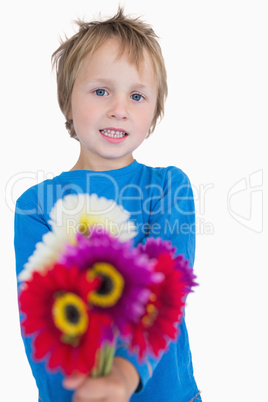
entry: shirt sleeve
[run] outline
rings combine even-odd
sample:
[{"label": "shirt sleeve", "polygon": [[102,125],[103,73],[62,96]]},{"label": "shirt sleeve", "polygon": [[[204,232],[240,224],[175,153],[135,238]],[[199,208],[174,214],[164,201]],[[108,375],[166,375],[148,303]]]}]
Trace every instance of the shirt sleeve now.
[{"label": "shirt sleeve", "polygon": [[[160,237],[164,240],[172,241],[172,245],[176,247],[176,255],[183,254],[185,258],[190,261],[190,266],[193,267],[195,254],[195,210],[193,193],[191,184],[186,174],[181,170],[175,167],[170,167],[166,169],[163,183],[162,194],[158,197],[151,194],[153,200],[149,218],[149,230],[148,235],[141,241],[145,243],[148,237]],[[134,355],[129,352],[127,348],[122,345],[119,339],[116,355],[123,357],[130,361],[136,368],[140,376],[140,383],[136,392],[141,392],[152,375],[163,354],[157,359],[151,357],[141,363]]]},{"label": "shirt sleeve", "polygon": [[[162,194],[152,207],[151,213],[149,218],[150,230],[149,237],[160,237],[164,240],[170,240],[177,250],[176,254],[183,254],[190,262],[192,268],[194,264],[195,250],[195,211],[194,198],[191,184],[187,175],[181,170],[175,167],[169,167],[166,171]],[[147,241],[145,237],[144,242]]]},{"label": "shirt sleeve", "polygon": [[16,204],[14,227],[14,244],[16,260],[16,272],[17,278],[23,269],[24,265],[32,254],[35,249],[36,244],[42,240],[43,235],[49,231],[49,227],[44,219],[42,211],[38,204],[35,205],[31,205],[31,203],[24,202],[19,199]]},{"label": "shirt sleeve", "polygon": [[[18,277],[35,248],[36,244],[42,240],[43,235],[49,231],[49,228],[44,218],[42,209],[37,201],[36,192],[27,190],[22,197],[17,200],[15,213],[14,226],[14,245],[16,261],[16,271],[18,290],[19,293],[20,283]],[[39,394],[43,398],[47,397],[48,382],[50,382],[44,362],[35,362],[32,358],[32,337],[25,337],[21,332],[27,358],[31,368],[32,373],[35,379]],[[61,381],[53,381],[55,388],[61,388]],[[22,319],[22,315],[20,312],[20,319]]]}]

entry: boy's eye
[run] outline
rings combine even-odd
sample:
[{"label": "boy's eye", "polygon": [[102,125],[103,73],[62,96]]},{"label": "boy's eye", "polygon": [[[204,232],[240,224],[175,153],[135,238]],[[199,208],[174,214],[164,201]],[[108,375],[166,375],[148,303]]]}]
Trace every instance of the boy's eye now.
[{"label": "boy's eye", "polygon": [[94,91],[95,94],[99,96],[103,96],[108,94],[106,90],[102,89],[98,89]]},{"label": "boy's eye", "polygon": [[144,98],[141,94],[137,93],[133,94],[132,93],[131,97],[134,101],[138,101],[138,102],[144,99]]}]

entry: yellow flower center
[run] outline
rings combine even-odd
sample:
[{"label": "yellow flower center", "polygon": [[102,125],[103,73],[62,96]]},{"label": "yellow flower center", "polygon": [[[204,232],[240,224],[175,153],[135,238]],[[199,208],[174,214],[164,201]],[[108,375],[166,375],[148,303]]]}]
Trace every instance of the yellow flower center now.
[{"label": "yellow flower center", "polygon": [[107,217],[91,215],[85,213],[81,215],[79,222],[79,232],[85,235],[88,235],[89,231],[90,228],[93,227],[107,230],[109,232],[114,235],[117,233],[116,229],[116,225],[113,225],[112,223]]},{"label": "yellow flower center", "polygon": [[78,228],[79,232],[85,235],[87,235],[90,227],[94,227],[95,226],[99,223],[100,219],[100,217],[86,214],[87,213],[85,213],[81,215],[79,222],[79,226]]},{"label": "yellow flower center", "polygon": [[92,269],[88,270],[88,276],[90,280],[91,280],[99,276],[102,280],[102,282],[99,289],[89,294],[89,302],[96,306],[101,307],[112,307],[117,303],[121,296],[123,291],[124,285],[124,280],[122,275],[117,271],[115,267],[108,263],[101,262],[93,265]]},{"label": "yellow flower center", "polygon": [[72,340],[82,336],[86,332],[88,325],[87,306],[80,297],[73,293],[64,293],[61,295],[57,296],[52,308],[52,314],[55,326],[63,333],[63,340],[67,343],[72,343]]}]

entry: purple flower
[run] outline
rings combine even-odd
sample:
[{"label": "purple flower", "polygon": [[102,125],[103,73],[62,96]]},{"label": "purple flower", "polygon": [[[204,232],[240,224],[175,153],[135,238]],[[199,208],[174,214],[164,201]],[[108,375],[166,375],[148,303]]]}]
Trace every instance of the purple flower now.
[{"label": "purple flower", "polygon": [[118,238],[114,237],[107,232],[98,233],[98,230],[92,230],[91,234],[88,238],[81,234],[77,234],[75,244],[68,244],[59,262],[67,267],[77,266],[82,270],[86,270],[89,279],[100,278],[100,285],[98,289],[90,295],[89,300],[90,307],[96,310],[110,315],[121,333],[124,333],[127,323],[132,322],[137,322],[144,313],[146,305],[151,293],[149,286],[158,281],[157,275],[153,271],[153,262],[142,252],[138,249],[134,248],[131,241],[122,243]]},{"label": "purple flower", "polygon": [[156,238],[150,237],[146,240],[145,244],[138,244],[138,250],[144,253],[146,253],[149,258],[152,259],[158,258],[159,255],[163,253],[169,253],[172,255],[174,255],[176,251],[176,247],[173,246],[171,242],[166,240],[162,240],[162,238]]},{"label": "purple flower", "polygon": [[165,254],[169,254],[175,262],[174,269],[181,271],[183,281],[188,284],[188,291],[192,293],[192,286],[198,285],[195,281],[196,277],[193,272],[189,264],[189,260],[185,259],[184,255],[182,254],[176,256],[176,247],[172,245],[171,241],[164,240],[160,238],[153,238],[151,237],[146,240],[145,244],[139,244],[137,248],[141,252],[146,254],[152,261],[156,261],[160,255]]}]

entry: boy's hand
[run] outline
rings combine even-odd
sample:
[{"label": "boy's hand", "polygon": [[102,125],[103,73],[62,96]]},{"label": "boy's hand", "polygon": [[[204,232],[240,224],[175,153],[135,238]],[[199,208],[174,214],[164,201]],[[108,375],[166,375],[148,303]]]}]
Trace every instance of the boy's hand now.
[{"label": "boy's hand", "polygon": [[92,378],[81,375],[77,376],[70,376],[63,381],[63,386],[68,389],[76,389],[73,398],[73,402],[98,402],[96,401],[105,402],[128,402],[131,396],[136,389],[139,383],[139,376],[134,366],[127,360],[119,357],[115,357],[110,374],[106,377]]}]

